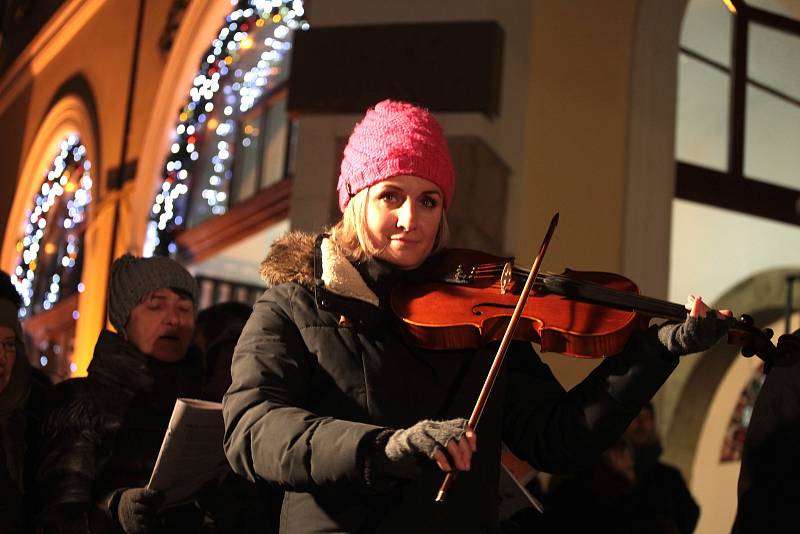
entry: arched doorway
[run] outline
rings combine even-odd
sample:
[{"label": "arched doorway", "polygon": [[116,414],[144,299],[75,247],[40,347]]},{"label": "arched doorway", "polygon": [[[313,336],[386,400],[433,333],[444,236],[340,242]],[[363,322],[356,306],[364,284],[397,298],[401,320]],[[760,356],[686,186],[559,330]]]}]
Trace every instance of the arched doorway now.
[{"label": "arched doorway", "polygon": [[[92,165],[97,157],[95,135],[88,107],[77,96],[67,96],[57,102],[42,122],[24,161],[3,242],[2,268],[10,274],[24,301],[22,316],[24,329],[29,337],[29,357],[33,365],[41,368],[57,381],[85,372],[88,361],[83,355],[91,353],[90,342],[76,332],[76,321],[98,290],[103,294],[106,288],[88,282],[91,273],[84,269],[82,259],[88,255],[97,242],[91,230],[91,202],[96,189]],[[82,331],[97,326],[90,320],[81,322]]]}]

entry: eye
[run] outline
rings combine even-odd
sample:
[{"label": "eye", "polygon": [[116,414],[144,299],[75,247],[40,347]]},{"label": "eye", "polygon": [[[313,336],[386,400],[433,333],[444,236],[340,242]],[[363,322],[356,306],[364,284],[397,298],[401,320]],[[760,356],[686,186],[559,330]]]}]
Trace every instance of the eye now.
[{"label": "eye", "polygon": [[379,198],[383,201],[387,203],[396,203],[399,199],[398,195],[392,191],[385,191],[380,194]]},{"label": "eye", "polygon": [[439,200],[435,197],[426,195],[422,197],[420,203],[425,207],[431,209],[436,208],[439,204]]}]

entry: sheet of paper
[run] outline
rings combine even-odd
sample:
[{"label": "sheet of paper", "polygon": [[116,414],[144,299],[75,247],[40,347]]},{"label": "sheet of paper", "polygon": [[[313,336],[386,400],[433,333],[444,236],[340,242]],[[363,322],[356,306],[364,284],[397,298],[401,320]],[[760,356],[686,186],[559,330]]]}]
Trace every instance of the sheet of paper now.
[{"label": "sheet of paper", "polygon": [[162,508],[165,508],[191,501],[206,484],[213,480],[221,478],[230,468],[224,453],[223,446],[224,427],[221,403],[182,398],[176,402],[148,487],[164,492],[165,498]]}]

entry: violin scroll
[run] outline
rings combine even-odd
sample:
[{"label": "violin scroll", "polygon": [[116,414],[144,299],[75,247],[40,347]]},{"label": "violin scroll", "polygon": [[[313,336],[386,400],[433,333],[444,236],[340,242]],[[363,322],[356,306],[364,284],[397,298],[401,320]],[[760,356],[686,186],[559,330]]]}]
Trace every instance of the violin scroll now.
[{"label": "violin scroll", "polygon": [[776,345],[772,341],[775,332],[769,328],[761,330],[754,326],[754,319],[748,315],[742,315],[738,324],[729,331],[729,342],[739,344],[741,348],[741,353],[745,357],[757,356],[765,362],[765,374],[774,366],[783,367],[792,365],[800,360],[800,337],[792,334],[784,334],[779,337]]}]

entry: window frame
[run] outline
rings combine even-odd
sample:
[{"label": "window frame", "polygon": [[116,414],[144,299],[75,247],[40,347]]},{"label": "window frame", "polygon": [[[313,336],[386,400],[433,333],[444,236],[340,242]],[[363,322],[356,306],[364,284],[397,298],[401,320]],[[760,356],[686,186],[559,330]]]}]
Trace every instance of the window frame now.
[{"label": "window frame", "polygon": [[749,27],[752,22],[800,37],[800,21],[748,5],[742,0],[731,0],[736,10],[732,34],[732,60],[730,69],[682,46],[680,52],[730,75],[731,93],[728,122],[728,168],[725,172],[677,160],[675,197],[786,223],[800,226],[800,190],[749,178],[744,173],[745,128],[746,112],[746,91],[749,84],[758,87],[781,99],[797,105],[796,100],[762,83],[748,79],[748,53]]}]

